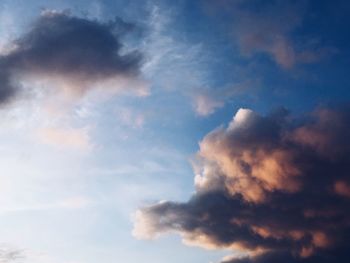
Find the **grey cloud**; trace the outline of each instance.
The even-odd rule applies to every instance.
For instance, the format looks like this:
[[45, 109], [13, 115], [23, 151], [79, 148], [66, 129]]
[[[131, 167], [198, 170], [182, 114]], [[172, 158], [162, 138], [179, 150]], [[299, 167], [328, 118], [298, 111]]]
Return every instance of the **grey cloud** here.
[[24, 258], [24, 254], [22, 250], [5, 247], [1, 247], [0, 250], [0, 261], [1, 263], [5, 263], [14, 262], [20, 259], [22, 259]]
[[348, 248], [344, 247], [330, 251], [324, 251], [324, 252], [309, 258], [300, 258], [296, 257], [289, 252], [288, 251], [270, 252], [260, 255], [253, 257], [245, 257], [237, 259], [227, 260], [222, 261], [221, 263], [323, 263], [336, 262], [343, 263], [347, 262], [348, 258]]
[[119, 18], [105, 23], [93, 20], [73, 16], [66, 12], [45, 11], [32, 25], [29, 30], [13, 43], [14, 48], [11, 52], [0, 56], [0, 102], [3, 103], [15, 97], [19, 89], [18, 83], [16, 83], [18, 76], [25, 74], [38, 74], [46, 76], [51, 76], [73, 80], [77, 82], [97, 82], [109, 78], [121, 76], [126, 77], [132, 77], [138, 74], [141, 61], [141, 55], [138, 51], [122, 54], [122, 49], [121, 36], [132, 29], [133, 25], [125, 22]]
[[163, 233], [174, 232], [181, 235], [185, 243], [210, 248], [219, 248], [238, 249], [251, 254], [251, 257], [229, 261], [233, 263], [254, 262], [260, 263], [275, 262], [334, 262], [335, 258], [345, 263], [349, 256], [350, 216], [350, 180], [349, 176], [350, 166], [350, 144], [347, 139], [350, 126], [350, 109], [346, 107], [339, 109], [319, 109], [308, 116], [301, 118], [292, 118], [284, 108], [274, 112], [267, 116], [263, 116], [246, 109], [240, 109], [227, 127], [219, 127], [204, 137], [200, 144], [200, 149], [194, 163], [196, 192], [188, 202], [182, 203], [166, 201], [140, 209], [136, 215], [134, 234], [140, 238], [153, 238]]

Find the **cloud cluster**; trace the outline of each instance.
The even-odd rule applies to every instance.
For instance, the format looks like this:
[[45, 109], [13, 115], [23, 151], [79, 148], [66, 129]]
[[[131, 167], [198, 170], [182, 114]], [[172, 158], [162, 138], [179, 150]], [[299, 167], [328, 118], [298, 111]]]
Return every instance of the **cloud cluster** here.
[[140, 238], [153, 238], [163, 233], [170, 232], [179, 233], [186, 244], [210, 248], [219, 248], [238, 249], [249, 254], [247, 258], [235, 258], [225, 262], [237, 263], [254, 262], [346, 262], [349, 256], [350, 218], [350, 144], [347, 139], [350, 126], [350, 111], [347, 107], [340, 109], [319, 109], [306, 117], [297, 119], [293, 118], [283, 109], [273, 112], [267, 116], [262, 116], [248, 109], [240, 109], [227, 127], [220, 127], [206, 135], [200, 143], [200, 149], [194, 162], [196, 192], [188, 202], [182, 203], [165, 201], [140, 209], [136, 214], [134, 235]]
[[15, 97], [21, 87], [19, 80], [22, 77], [47, 78], [64, 83], [64, 87], [74, 93], [80, 93], [90, 88], [95, 84], [108, 79], [119, 78], [123, 79], [135, 77], [138, 73], [141, 61], [141, 56], [139, 52], [123, 52], [121, 40], [121, 36], [132, 29], [132, 25], [125, 22], [119, 18], [105, 23], [94, 20], [72, 16], [67, 12], [45, 11], [32, 25], [29, 31], [24, 34], [12, 43], [12, 47], [9, 52], [0, 55], [0, 103], [8, 102]]

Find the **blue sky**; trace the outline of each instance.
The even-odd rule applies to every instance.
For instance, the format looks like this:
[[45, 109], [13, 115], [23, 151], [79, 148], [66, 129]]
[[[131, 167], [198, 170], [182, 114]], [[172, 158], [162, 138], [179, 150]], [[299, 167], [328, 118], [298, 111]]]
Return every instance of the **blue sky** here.
[[[79, 0], [75, 1], [55, 0], [0, 0], [0, 72], [0, 86], [1, 119], [0, 126], [0, 182], [0, 243], [4, 247], [3, 262], [54, 263], [105, 263], [113, 261], [134, 262], [181, 262], [202, 263], [219, 262], [226, 256], [244, 256], [251, 251], [209, 241], [200, 241], [190, 233], [176, 228], [176, 223], [164, 230], [159, 226], [160, 237], [150, 240], [134, 232], [136, 227], [145, 227], [138, 220], [154, 220], [136, 215], [145, 207], [167, 200], [181, 205], [201, 193], [195, 162], [198, 154], [210, 159], [205, 147], [213, 147], [210, 134], [217, 134], [218, 138], [235, 138], [227, 126], [238, 127], [239, 118], [255, 120], [254, 114], [265, 116], [286, 109], [290, 112], [290, 119], [302, 118], [286, 128], [297, 126], [316, 109], [347, 105], [350, 96], [349, 87], [350, 49], [349, 4], [346, 0], [328, 1], [201, 0], [197, 1]], [[71, 65], [70, 54], [52, 45], [47, 58], [44, 52], [32, 55], [25, 49], [35, 50], [37, 43], [26, 32], [39, 32], [42, 25], [55, 18], [72, 19], [73, 23], [90, 23], [106, 30], [105, 24], [117, 17], [121, 19], [114, 23], [125, 31], [115, 37], [119, 44], [117, 60], [109, 63], [130, 63], [131, 67], [120, 71], [124, 64], [114, 67], [95, 60], [100, 51], [92, 49], [97, 55], [85, 60], [91, 64], [77, 64], [78, 69]], [[6, 252], [19, 250], [20, 258], [11, 259]], [[350, 188], [347, 177], [341, 177], [339, 185], [345, 181], [343, 189]], [[308, 247], [309, 257], [318, 252], [316, 244], [312, 249]], [[10, 102], [1, 94], [9, 89]], [[204, 169], [213, 169], [205, 160]], [[233, 193], [245, 197], [241, 189]], [[214, 243], [210, 250], [204, 244]], [[228, 172], [223, 167], [218, 174]]]

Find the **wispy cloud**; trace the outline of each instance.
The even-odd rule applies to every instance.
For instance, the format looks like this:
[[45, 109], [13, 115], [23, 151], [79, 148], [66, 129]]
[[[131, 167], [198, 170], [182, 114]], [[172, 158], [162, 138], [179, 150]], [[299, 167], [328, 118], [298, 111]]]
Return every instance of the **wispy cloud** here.
[[307, 1], [272, 1], [266, 2], [258, 0], [254, 1], [250, 4], [244, 1], [231, 1], [221, 0], [216, 2], [210, 1], [204, 1], [206, 9], [210, 9], [211, 11], [205, 10], [212, 15], [216, 15], [221, 14], [230, 17], [231, 23], [230, 34], [238, 45], [239, 49], [244, 56], [251, 57], [256, 54], [266, 54], [279, 65], [286, 69], [291, 69], [297, 64], [302, 64], [315, 63], [336, 53], [338, 51], [334, 47], [324, 46], [318, 40], [311, 43], [303, 43], [299, 38], [296, 42], [292, 34], [302, 26], [304, 18], [307, 14], [308, 5]]
[[210, 88], [204, 89], [206, 88], [197, 89], [193, 90], [193, 106], [196, 113], [200, 116], [204, 117], [213, 114], [216, 110], [221, 108], [232, 99], [239, 96], [243, 94], [247, 94], [251, 91], [254, 84], [252, 81], [247, 81], [241, 83], [229, 85], [230, 86], [219, 88]]

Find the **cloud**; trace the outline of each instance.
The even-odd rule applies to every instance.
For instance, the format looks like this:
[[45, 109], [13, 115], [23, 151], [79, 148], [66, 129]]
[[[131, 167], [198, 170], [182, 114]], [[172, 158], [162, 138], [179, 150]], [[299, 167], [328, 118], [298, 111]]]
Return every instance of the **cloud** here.
[[0, 263], [3, 263], [14, 262], [24, 257], [23, 252], [22, 250], [21, 250], [10, 248], [6, 246], [2, 246], [0, 249]]
[[302, 262], [309, 263], [318, 263], [341, 262], [347, 262], [348, 252], [345, 248], [341, 248], [336, 250], [331, 253], [324, 253], [321, 255], [317, 255], [313, 257], [300, 259], [301, 258], [297, 258], [287, 251], [277, 252], [270, 252], [254, 257], [245, 257], [233, 259], [224, 260], [220, 263], [298, 263]]
[[193, 108], [198, 115], [203, 117], [208, 116], [214, 113], [218, 109], [224, 107], [227, 101], [231, 99], [236, 96], [238, 96], [251, 89], [252, 85], [252, 81], [247, 81], [238, 83], [224, 87], [213, 89], [205, 88], [199, 89], [194, 89], [192, 93]]
[[334, 190], [337, 194], [350, 198], [350, 184], [344, 181], [337, 181], [334, 185]]
[[224, 106], [224, 101], [220, 100], [221, 99], [214, 98], [206, 94], [199, 94], [195, 96], [193, 100], [194, 102], [194, 107], [197, 114], [201, 116], [207, 116], [215, 112], [215, 110]]
[[125, 53], [121, 41], [121, 36], [132, 29], [133, 25], [125, 22], [119, 18], [106, 23], [73, 16], [68, 12], [44, 11], [41, 15], [32, 25], [28, 31], [11, 44], [15, 47], [8, 52], [0, 56], [0, 104], [10, 101], [17, 95], [21, 88], [20, 78], [33, 77], [43, 79], [47, 78], [62, 83], [64, 88], [75, 94], [80, 94], [90, 89], [95, 85], [107, 80], [115, 79], [117, 80], [134, 79], [138, 74], [141, 62], [141, 54], [136, 51]]
[[200, 246], [210, 249], [223, 248], [237, 250], [248, 253], [249, 257], [241, 259], [236, 258], [225, 262], [345, 262], [348, 258], [350, 232], [349, 192], [350, 146], [347, 139], [350, 126], [350, 108], [345, 108], [337, 109], [319, 109], [304, 118], [292, 118], [285, 109], [275, 111], [266, 116], [262, 116], [248, 109], [239, 109], [227, 127], [220, 127], [206, 135], [199, 145], [200, 149], [193, 163], [195, 175], [196, 191], [189, 201], [182, 203], [165, 201], [142, 208], [136, 213], [134, 233], [138, 238], [154, 238], [164, 233], [171, 232], [180, 233], [185, 244]]
[[[307, 1], [269, 1], [253, 0], [248, 3], [245, 1], [231, 1], [221, 0], [219, 1], [206, 1], [204, 6], [208, 9], [214, 9], [223, 16], [228, 17], [231, 22], [230, 30], [242, 54], [246, 56], [263, 53], [268, 55], [278, 64], [286, 69], [290, 69], [296, 64], [302, 64], [315, 63], [332, 55], [338, 51], [335, 48], [322, 46], [317, 40], [310, 44], [298, 39], [298, 44], [293, 38], [293, 34], [298, 28], [302, 27], [307, 8]], [[215, 11], [210, 11], [212, 16]]]
[[242, 8], [236, 11], [239, 15], [240, 19], [235, 33], [241, 50], [243, 53], [248, 54], [258, 52], [263, 52], [268, 54], [280, 65], [287, 68], [291, 67], [295, 64], [296, 56], [294, 47], [292, 42], [288, 35], [295, 28], [301, 24], [301, 14], [304, 12], [300, 6], [288, 4], [280, 2], [276, 2], [273, 4], [265, 5], [258, 11], [246, 10]]

